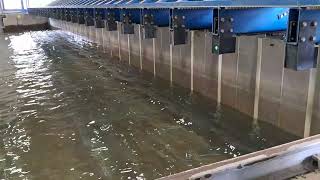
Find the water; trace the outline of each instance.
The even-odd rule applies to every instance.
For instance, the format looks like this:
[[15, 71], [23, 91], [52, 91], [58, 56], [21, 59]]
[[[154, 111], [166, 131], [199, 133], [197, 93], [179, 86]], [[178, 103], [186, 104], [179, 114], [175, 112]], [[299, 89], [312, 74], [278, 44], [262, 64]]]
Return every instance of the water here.
[[118, 62], [109, 59], [88, 42], [75, 36], [58, 31], [47, 31], [5, 35], [0, 37], [0, 176], [3, 179], [153, 179], [196, 167], [234, 157], [291, 141], [298, 138], [263, 122], [253, 126], [251, 118], [226, 107], [221, 107], [196, 95], [190, 95], [187, 90], [176, 88], [169, 88], [166, 82], [150, 78]]

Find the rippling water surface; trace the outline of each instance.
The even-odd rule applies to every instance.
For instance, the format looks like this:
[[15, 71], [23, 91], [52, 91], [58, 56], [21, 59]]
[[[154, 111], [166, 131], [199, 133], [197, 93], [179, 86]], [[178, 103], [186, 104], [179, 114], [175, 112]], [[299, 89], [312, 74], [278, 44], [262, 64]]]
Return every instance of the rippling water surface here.
[[4, 179], [69, 179], [153, 179], [203, 165], [234, 157], [290, 141], [298, 138], [264, 123], [252, 126], [252, 119], [225, 107], [219, 107], [195, 95], [189, 95], [188, 91], [177, 88], [169, 88], [166, 82], [149, 78], [122, 64], [109, 59], [84, 40], [59, 31], [47, 31], [5, 35], [0, 38], [0, 177]]

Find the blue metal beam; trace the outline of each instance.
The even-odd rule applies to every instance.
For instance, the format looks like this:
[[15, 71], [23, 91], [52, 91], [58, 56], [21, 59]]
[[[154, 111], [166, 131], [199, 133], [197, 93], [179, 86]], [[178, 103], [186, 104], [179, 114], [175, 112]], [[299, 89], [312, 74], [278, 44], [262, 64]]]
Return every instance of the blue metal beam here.
[[236, 9], [226, 9], [222, 8], [217, 10], [214, 14], [215, 14], [215, 22], [213, 26], [213, 34], [214, 32], [213, 41], [213, 53], [218, 54], [232, 53], [235, 52], [236, 41], [235, 40], [235, 35], [240, 34], [248, 34], [263, 33], [279, 31], [285, 31], [287, 27], [289, 8], [258, 8]]

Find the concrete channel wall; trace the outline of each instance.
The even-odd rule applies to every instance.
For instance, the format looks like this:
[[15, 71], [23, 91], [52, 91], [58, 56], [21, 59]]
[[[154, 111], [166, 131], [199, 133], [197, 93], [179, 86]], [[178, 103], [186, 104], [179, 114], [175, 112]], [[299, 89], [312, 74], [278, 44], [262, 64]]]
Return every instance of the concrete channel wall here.
[[[26, 14], [18, 13], [12, 13], [10, 14], [3, 14], [3, 21], [2, 23], [4, 32], [16, 32], [28, 30], [39, 30], [48, 29], [48, 27], [49, 29], [48, 18], [33, 16]], [[1, 26], [1, 21], [0, 23], [0, 28]]]
[[153, 76], [167, 80], [169, 85], [176, 84], [189, 89], [211, 99], [233, 108], [252, 117], [254, 122], [265, 121], [301, 137], [307, 137], [320, 132], [320, 98], [319, 94], [320, 84], [320, 79], [316, 69], [309, 71], [295, 71], [283, 68], [285, 45], [281, 39], [260, 36], [241, 36], [237, 38], [237, 49], [236, 53], [218, 56], [211, 53], [211, 37], [209, 32], [203, 31], [188, 31], [188, 44], [176, 46], [170, 45], [170, 32], [168, 28], [158, 28], [156, 39], [143, 39], [141, 25], [135, 25], [135, 34], [128, 35], [122, 34], [118, 31], [111, 32], [101, 29], [51, 19], [50, 24], [54, 27], [81, 35], [101, 45], [107, 54], [139, 69], [148, 72]]

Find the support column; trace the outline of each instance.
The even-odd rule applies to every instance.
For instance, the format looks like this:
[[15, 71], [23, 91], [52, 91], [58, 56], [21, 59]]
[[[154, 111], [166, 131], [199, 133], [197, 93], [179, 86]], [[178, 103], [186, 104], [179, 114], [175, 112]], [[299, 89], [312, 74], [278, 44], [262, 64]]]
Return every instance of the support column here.
[[118, 29], [118, 34], [117, 32], [118, 40], [118, 51], [119, 61], [121, 61], [122, 60], [121, 55], [121, 48], [120, 35], [120, 31], [121, 31], [119, 27]]
[[4, 30], [4, 25], [3, 20], [4, 16], [0, 15], [0, 34], [4, 32], [4, 31], [3, 28]]
[[[311, 70], [310, 68], [309, 83], [308, 92], [306, 110], [305, 122], [304, 133], [304, 138], [308, 137], [310, 136], [310, 132], [312, 120], [314, 106], [315, 94], [316, 87], [316, 83], [318, 72], [318, 68], [312, 68]], [[317, 64], [319, 64], [320, 61], [319, 60], [319, 55], [317, 60], [318, 62]], [[320, 53], [320, 49], [319, 48], [318, 53]], [[319, 67], [319, 65], [317, 65], [318, 67]]]
[[154, 38], [152, 39], [153, 43], [153, 67], [154, 77], [156, 77], [156, 38]]
[[221, 53], [218, 57], [218, 83], [217, 88], [218, 86], [217, 90], [218, 88], [217, 93], [217, 103], [220, 104], [221, 102], [221, 91], [222, 75], [222, 57], [223, 59], [222, 55], [223, 56]]
[[255, 92], [254, 107], [254, 114], [253, 112], [254, 123], [257, 123], [258, 119], [259, 108], [260, 90], [261, 69], [262, 59], [262, 40], [263, 40], [262, 38], [258, 38], [258, 46], [257, 57], [256, 74]]
[[174, 45], [170, 44], [170, 83], [171, 87], [173, 83], [173, 46]]
[[0, 0], [0, 14], [3, 14], [4, 7], [3, 2], [3, 0]]
[[195, 32], [193, 31], [191, 31], [191, 55], [190, 74], [191, 75], [190, 80], [191, 80], [190, 87], [192, 93], [194, 89], [194, 80], [193, 82], [194, 78], [193, 80], [194, 76], [194, 70], [193, 72], [194, 68], [193, 69], [194, 61], [194, 53], [195, 55], [194, 48], [195, 50], [194, 43], [195, 39], [194, 39], [195, 37], [194, 36]]
[[137, 25], [139, 26], [139, 50], [140, 64], [140, 68], [141, 72], [143, 70], [142, 57], [143, 59], [142, 54], [142, 38], [141, 33], [142, 29], [141, 25]]
[[131, 52], [130, 39], [130, 34], [127, 35], [128, 39], [128, 61], [130, 67], [131, 64]]

